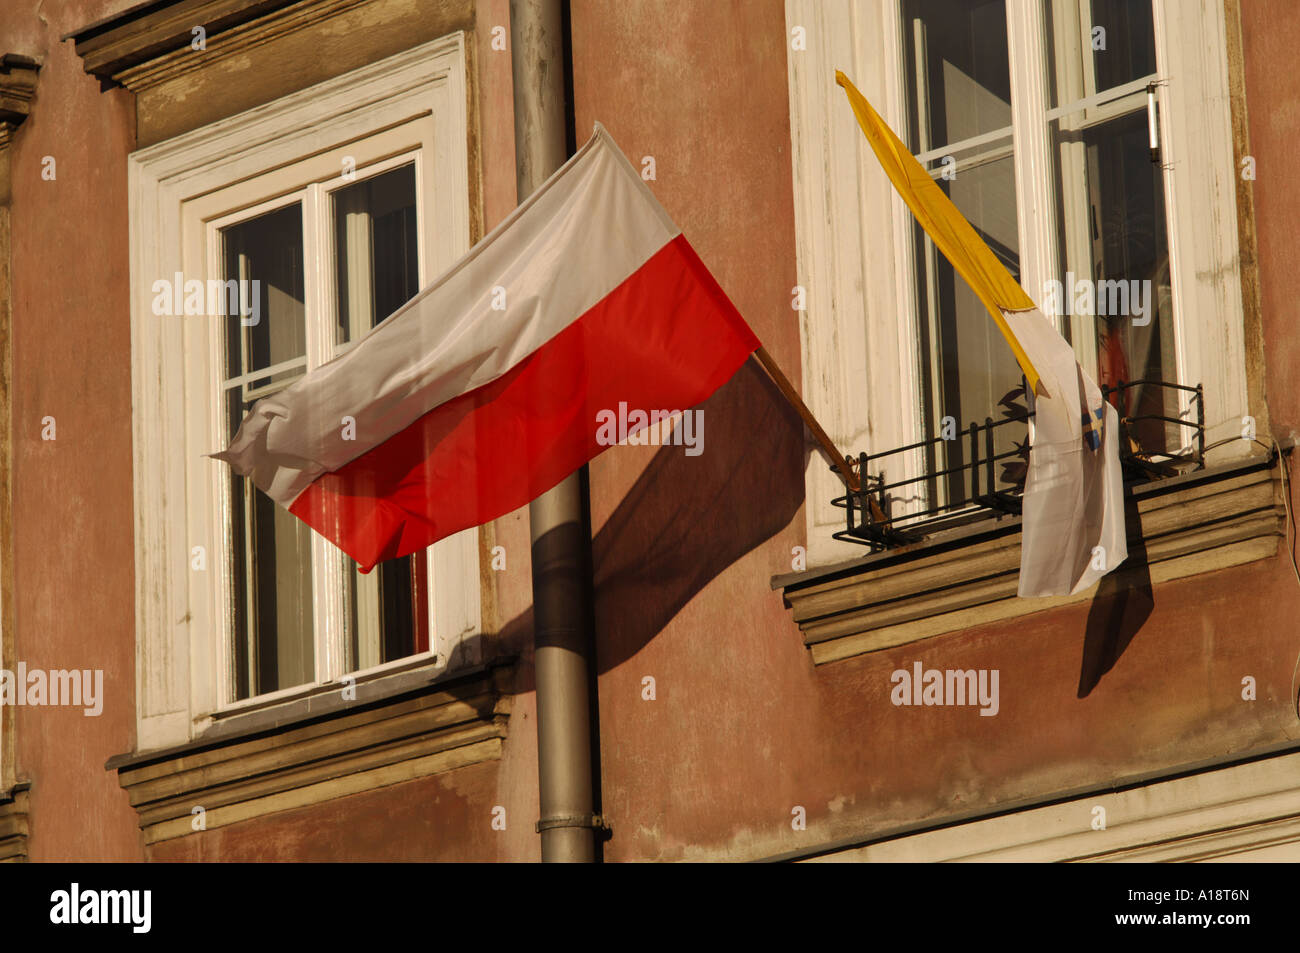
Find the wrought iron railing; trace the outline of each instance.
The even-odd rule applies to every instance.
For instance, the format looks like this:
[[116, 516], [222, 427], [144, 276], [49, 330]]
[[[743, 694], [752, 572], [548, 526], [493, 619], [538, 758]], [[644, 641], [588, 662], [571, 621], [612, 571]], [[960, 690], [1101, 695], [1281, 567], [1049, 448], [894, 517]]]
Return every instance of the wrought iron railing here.
[[[1022, 387], [1002, 399], [1004, 419], [970, 423], [964, 430], [875, 454], [861, 453], [844, 461], [859, 477], [860, 490], [832, 499], [834, 505], [845, 510], [845, 529], [834, 534], [834, 538], [866, 545], [874, 552], [919, 541], [945, 529], [1019, 513], [1029, 458], [1028, 421], [1033, 415], [1013, 398], [1024, 393]], [[1119, 443], [1126, 485], [1205, 468], [1205, 416], [1203, 387], [1182, 385], [1155, 380], [1139, 380], [1102, 388], [1103, 399], [1123, 407], [1128, 393], [1134, 388], [1149, 387], [1191, 395], [1185, 417], [1154, 413], [1120, 415]], [[1138, 432], [1146, 422], [1162, 423], [1178, 437], [1176, 451], [1144, 450]], [[887, 470], [904, 468], [903, 455], [920, 453], [928, 461], [943, 461], [949, 465], [924, 471], [920, 476], [890, 482]], [[894, 516], [899, 499], [920, 501], [921, 506]], [[999, 441], [1023, 434], [1012, 449], [996, 452]], [[1000, 462], [1004, 472], [995, 472]]]

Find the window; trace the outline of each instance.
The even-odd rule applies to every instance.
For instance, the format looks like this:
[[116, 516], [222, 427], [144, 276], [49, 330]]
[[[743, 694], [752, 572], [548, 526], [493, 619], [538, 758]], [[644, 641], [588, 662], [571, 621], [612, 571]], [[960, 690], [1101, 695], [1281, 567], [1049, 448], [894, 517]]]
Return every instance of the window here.
[[[207, 454], [226, 445], [250, 406], [342, 353], [464, 253], [469, 247], [467, 144], [463, 36], [456, 34], [131, 155], [130, 169], [137, 506], [137, 626], [141, 750], [186, 741], [216, 718], [318, 691], [337, 690], [344, 675], [363, 679], [408, 666], [475, 663], [480, 609], [477, 530], [466, 531], [412, 557], [386, 562], [365, 576], [343, 553]], [[151, 282], [174, 274], [183, 280], [238, 282], [237, 305], [203, 315], [157, 316], [150, 309]]]
[[[368, 169], [355, 169], [275, 199], [271, 208], [261, 206], [209, 223], [209, 244], [218, 258], [219, 279], [258, 289], [259, 297], [225, 318], [220, 395], [227, 425], [221, 439], [230, 440], [253, 403], [293, 383], [324, 359], [335, 357], [409, 300], [420, 289], [418, 153], [393, 158]], [[363, 576], [350, 558], [334, 559], [313, 555], [312, 531], [245, 479], [227, 471], [230, 539], [227, 570], [230, 576], [233, 670], [232, 701], [270, 693], [315, 681], [318, 621], [312, 606], [329, 604], [331, 588], [342, 587], [343, 668], [347, 671], [366, 670], [428, 651], [428, 614], [417, 609], [427, 603], [427, 558], [424, 553], [382, 564]], [[307, 292], [306, 259], [325, 263], [318, 285], [323, 294]], [[249, 193], [250, 184], [240, 184], [235, 191]]]
[[[1058, 198], [1057, 227], [1062, 289], [1073, 289], [1076, 280], [1126, 283], [1120, 286], [1140, 293], [1116, 314], [1109, 314], [1110, 300], [1089, 312], [1071, 307], [1065, 326], [1084, 365], [1102, 387], [1138, 380], [1179, 381], [1175, 347], [1176, 333], [1170, 281], [1165, 186], [1158, 148], [1152, 158], [1148, 89], [1158, 82], [1152, 5], [1148, 2], [1123, 3], [1112, 0], [1064, 3], [1054, 0], [1045, 8], [1049, 125]], [[1120, 415], [1177, 417], [1183, 409], [1170, 391], [1139, 385], [1118, 395]], [[1129, 430], [1146, 451], [1176, 451], [1187, 442], [1185, 430], [1146, 418]]]
[[[842, 0], [787, 0], [787, 26], [804, 26], [809, 49], [789, 55], [799, 283], [807, 290], [803, 324], [806, 400], [844, 450], [878, 452], [936, 438], [947, 416], [958, 426], [998, 414], [1001, 399], [1021, 383], [1019, 369], [980, 303], [932, 246], [881, 173], [832, 77], [837, 67], [849, 74], [1071, 344], [1083, 366], [1103, 385], [1149, 378], [1205, 386], [1207, 445], [1239, 432], [1247, 403], [1223, 11], [1213, 0], [893, 0], [865, 5]], [[844, 518], [828, 501], [838, 494], [832, 477], [814, 462], [809, 473], [809, 559], [815, 565], [862, 554], [829, 538]], [[914, 479], [963, 462], [964, 443], [956, 440], [939, 451], [896, 458], [886, 483]], [[1194, 414], [1189, 398], [1142, 386], [1126, 393], [1127, 412], [1172, 417]], [[1190, 432], [1158, 421], [1141, 425], [1136, 435], [1148, 450], [1177, 450]], [[896, 518], [925, 500], [894, 500]], [[1249, 452], [1244, 443], [1218, 448], [1220, 457]], [[942, 499], [952, 490], [937, 480], [927, 492]], [[1015, 437], [1005, 428], [998, 454], [1011, 449]], [[1152, 162], [1151, 125], [1158, 134], [1158, 161]]]
[[[1152, 7], [1149, 2], [1050, 0], [1042, 5], [1042, 34], [1034, 23], [1013, 50], [1009, 35], [1006, 0], [904, 0], [901, 6], [908, 135], [916, 155], [1014, 277], [1021, 278], [1011, 79], [1014, 66], [1020, 88], [1046, 87], [1047, 97], [1019, 111], [1020, 123], [1051, 131], [1050, 184], [1057, 206], [1047, 226], [1054, 233], [1059, 293], [1028, 289], [1075, 347], [1082, 364], [1102, 387], [1143, 380], [1178, 382], [1162, 170], [1151, 158], [1147, 87], [1157, 81]], [[925, 440], [936, 439], [946, 416], [958, 427], [997, 413], [1000, 399], [1020, 385], [1021, 372], [980, 302], [914, 223], [916, 300], [921, 313], [921, 392]], [[1153, 418], [1176, 418], [1183, 410], [1174, 391], [1142, 384], [1114, 395], [1121, 414], [1142, 417], [1129, 431], [1145, 451], [1173, 451], [1190, 443], [1191, 431]], [[966, 464], [965, 441], [945, 442], [946, 460], [926, 459], [929, 472]], [[1005, 427], [998, 435], [995, 453], [1013, 452], [1018, 435]]]
[[[906, 0], [904, 7], [905, 82], [910, 140], [914, 153], [1011, 274], [1020, 277], [1009, 59], [1004, 0], [959, 5], [956, 10], [948, 0]], [[987, 319], [983, 304], [945, 260], [919, 225], [912, 221], [916, 294], [920, 312], [920, 391], [924, 437], [931, 441], [943, 431], [943, 418], [950, 417], [957, 428], [994, 412], [1000, 397], [1019, 384], [1021, 372], [995, 325]], [[945, 442], [946, 459], [937, 459], [931, 449], [926, 461], [927, 473], [959, 468], [965, 461], [966, 441]], [[955, 471], [944, 485], [928, 490], [950, 500], [961, 495], [955, 484], [963, 476]], [[1009, 451], [1015, 435], [1005, 429], [998, 434], [997, 454]]]

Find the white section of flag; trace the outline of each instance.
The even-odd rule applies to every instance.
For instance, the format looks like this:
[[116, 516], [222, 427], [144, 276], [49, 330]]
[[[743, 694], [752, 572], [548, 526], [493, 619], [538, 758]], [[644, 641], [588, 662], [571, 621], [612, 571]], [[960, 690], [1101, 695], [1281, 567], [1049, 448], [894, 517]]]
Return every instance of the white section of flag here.
[[[369, 451], [443, 403], [498, 379], [587, 312], [679, 234], [676, 226], [606, 131], [597, 123], [592, 139], [464, 258], [345, 353], [297, 383], [255, 404], [228, 451], [212, 455], [247, 475], [281, 505], [288, 506], [312, 481]], [[353, 418], [356, 440], [339, 440], [344, 416]], [[617, 227], [594, 227], [597, 222], [617, 222]]]
[[[1127, 558], [1122, 476], [1119, 452], [1119, 421], [1115, 408], [1103, 400], [1098, 386], [1079, 365], [1070, 346], [1038, 309], [1002, 312], [1041, 377], [1048, 396], [1035, 395], [1029, 470], [1023, 501], [1023, 533], [1019, 596], [1070, 595], [1083, 591]], [[1090, 414], [1093, 420], [1104, 406], [1100, 446], [1093, 450], [1084, 438], [1084, 414]]]

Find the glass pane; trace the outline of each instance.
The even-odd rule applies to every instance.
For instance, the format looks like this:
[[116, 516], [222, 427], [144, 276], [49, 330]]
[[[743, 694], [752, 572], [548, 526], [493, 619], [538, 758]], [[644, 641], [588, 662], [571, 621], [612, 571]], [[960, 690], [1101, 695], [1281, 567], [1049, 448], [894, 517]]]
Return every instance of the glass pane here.
[[427, 588], [423, 581], [427, 566], [425, 553], [379, 563], [369, 576], [361, 574], [354, 560], [348, 559], [347, 593], [350, 617], [347, 663], [348, 670], [361, 670], [426, 651], [429, 646], [428, 637], [427, 608], [421, 600]]
[[1092, 0], [1092, 49], [1097, 91], [1103, 91], [1141, 78], [1156, 72], [1153, 18], [1151, 0]]
[[[1021, 372], [1011, 351], [981, 301], [932, 244], [918, 225], [915, 229], [918, 298], [922, 331], [923, 378], [928, 401], [925, 416], [929, 439], [967, 428], [971, 422], [983, 423], [987, 417], [1003, 420], [998, 403], [1021, 382]], [[983, 160], [969, 160], [959, 165], [955, 178], [936, 180], [1011, 274], [1019, 281], [1019, 247], [1013, 159], [1009, 140]], [[942, 454], [927, 462], [927, 471], [958, 467], [970, 459], [966, 439], [946, 441]], [[995, 453], [1011, 452], [1025, 433], [1010, 425], [996, 430]], [[949, 502], [965, 496], [966, 474], [953, 474], [942, 485]], [[952, 417], [952, 423], [945, 429], [943, 418]]]
[[[1054, 125], [1064, 271], [1055, 304], [1066, 314], [1079, 339], [1096, 341], [1099, 386], [1114, 386], [1120, 382], [1149, 379], [1176, 382], [1177, 375], [1162, 171], [1150, 158], [1146, 110], [1078, 129], [1069, 129], [1068, 116]], [[1139, 385], [1113, 400], [1123, 417], [1178, 416], [1178, 397], [1167, 389]], [[1172, 451], [1189, 442], [1190, 432], [1157, 420], [1138, 420], [1130, 424], [1130, 433], [1146, 452]]]
[[[256, 489], [249, 479], [230, 475], [233, 628], [234, 698], [241, 699], [315, 681], [309, 528]], [[302, 214], [300, 204], [296, 203], [222, 229], [223, 281], [237, 281], [239, 308], [226, 318], [226, 378], [289, 362], [296, 366], [226, 389], [224, 394], [229, 438], [233, 438], [242, 419], [266, 385], [287, 383], [303, 373], [306, 351]]]
[[910, 143], [917, 154], [1011, 126], [1010, 85], [1005, 0], [905, 0], [902, 5]]
[[[335, 265], [337, 296], [337, 344], [358, 339], [406, 303], [418, 290], [418, 239], [414, 164], [409, 164], [337, 190], [333, 194], [333, 221], [337, 259]], [[426, 614], [417, 604], [424, 587], [425, 560], [423, 554], [382, 563], [369, 575], [362, 575], [349, 558], [346, 589], [349, 614], [348, 668], [357, 671], [424, 651], [428, 648]]]
[[409, 164], [333, 192], [338, 316], [336, 344], [356, 340], [403, 305], [418, 291], [417, 229], [414, 164]]
[[1156, 72], [1152, 0], [1046, 0], [1050, 70], [1050, 98], [1052, 107], [1066, 105], [1089, 96], [1141, 79]]
[[[226, 317], [227, 379], [296, 359], [305, 367], [306, 343], [304, 292], [302, 212], [299, 202], [221, 230], [225, 281], [239, 281], [241, 312]], [[302, 372], [299, 366], [254, 381], [250, 387], [286, 380]]]
[[[238, 700], [314, 681], [313, 600], [309, 527], [255, 488], [251, 479], [230, 475], [232, 577], [234, 646], [234, 699]], [[230, 388], [226, 395], [228, 431], [232, 438], [249, 405], [240, 399], [239, 388]]]

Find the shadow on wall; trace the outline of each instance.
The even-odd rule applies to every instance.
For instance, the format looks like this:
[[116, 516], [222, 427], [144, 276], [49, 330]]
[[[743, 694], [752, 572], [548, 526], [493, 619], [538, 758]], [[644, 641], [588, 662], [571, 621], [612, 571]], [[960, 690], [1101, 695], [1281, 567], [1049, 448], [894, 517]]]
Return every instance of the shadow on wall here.
[[[686, 603], [730, 565], [789, 525], [804, 501], [804, 470], [809, 452], [802, 420], [752, 358], [704, 403], [704, 453], [688, 458], [680, 446], [662, 446], [592, 542], [597, 670], [603, 674], [633, 656], [673, 619]], [[498, 650], [532, 656], [533, 620], [531, 608], [502, 627]], [[520, 666], [518, 692], [533, 690], [531, 665]]]
[[1145, 543], [1140, 534], [1140, 520], [1136, 504], [1130, 494], [1125, 497], [1125, 522], [1130, 531], [1127, 541], [1129, 556], [1125, 567], [1102, 577], [1097, 592], [1092, 601], [1087, 622], [1077, 697], [1087, 697], [1105, 674], [1111, 670], [1151, 614], [1155, 604]]
[[[688, 601], [731, 564], [788, 526], [804, 501], [804, 472], [810, 448], [801, 419], [752, 359], [701, 406], [705, 412], [705, 453], [688, 458], [681, 447], [662, 446], [592, 542], [597, 670], [602, 674], [632, 657], [672, 620]], [[1145, 542], [1136, 534], [1130, 536], [1128, 566], [1103, 577], [1089, 609], [1077, 695], [1086, 698], [1116, 663], [1153, 611], [1154, 601]], [[496, 652], [530, 659], [533, 651], [532, 608], [504, 625], [496, 642]], [[531, 664], [519, 668], [517, 692], [534, 690]], [[1126, 497], [1126, 525], [1141, 526], [1135, 501]]]

